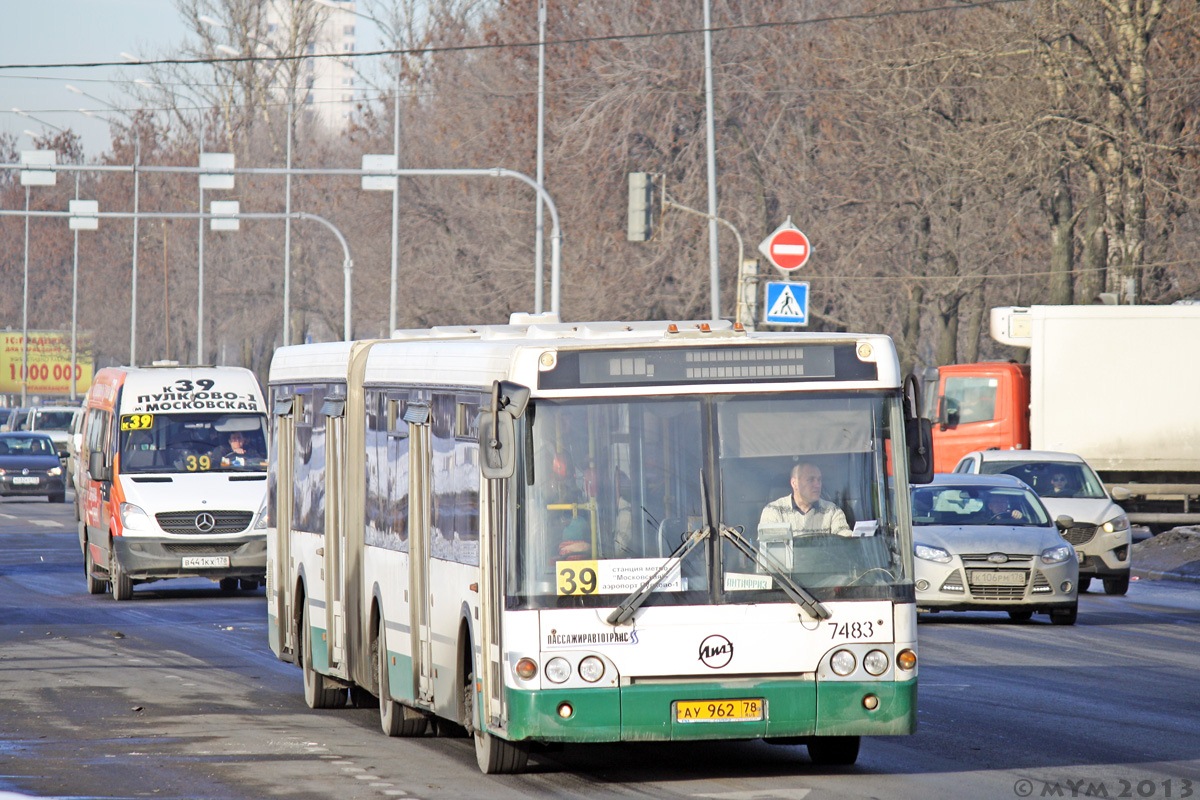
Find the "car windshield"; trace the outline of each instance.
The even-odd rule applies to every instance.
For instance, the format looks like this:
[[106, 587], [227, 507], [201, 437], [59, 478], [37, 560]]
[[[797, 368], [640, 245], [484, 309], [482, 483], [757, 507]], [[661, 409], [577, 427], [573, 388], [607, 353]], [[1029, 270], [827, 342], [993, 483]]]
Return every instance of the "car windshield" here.
[[44, 409], [37, 410], [34, 425], [34, 430], [46, 430], [69, 431], [75, 413], [75, 409], [71, 408], [55, 409]]
[[15, 456], [44, 456], [55, 455], [53, 443], [47, 438], [42, 436], [6, 436], [0, 438], [0, 455]]
[[201, 472], [226, 471], [266, 471], [265, 422], [261, 414], [132, 414], [122, 416], [120, 438], [121, 470], [126, 473]]
[[962, 526], [1046, 526], [1051, 523], [1044, 507], [1030, 491], [1016, 487], [970, 486], [943, 486], [934, 485], [914, 488], [912, 494], [913, 526], [945, 525]]
[[982, 474], [1008, 474], [1017, 477], [1029, 486], [1042, 498], [1103, 499], [1107, 496], [1100, 480], [1085, 462], [1059, 462], [1041, 461], [1033, 462], [985, 461], [981, 465]]

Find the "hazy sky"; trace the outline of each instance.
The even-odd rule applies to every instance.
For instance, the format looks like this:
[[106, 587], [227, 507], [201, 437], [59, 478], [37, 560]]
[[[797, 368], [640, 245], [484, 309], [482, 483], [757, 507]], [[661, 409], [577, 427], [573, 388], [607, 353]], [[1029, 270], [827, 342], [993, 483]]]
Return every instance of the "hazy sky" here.
[[[185, 37], [185, 28], [171, 0], [0, 0], [3, 23], [0, 27], [0, 65], [122, 61], [121, 52], [147, 57], [160, 53], [180, 43]], [[22, 131], [43, 131], [43, 123], [13, 113], [14, 106], [59, 128], [70, 128], [82, 134], [88, 156], [107, 150], [110, 140], [106, 123], [79, 113], [79, 107], [103, 112], [103, 105], [94, 99], [66, 91], [67, 83], [117, 106], [121, 104], [120, 82], [142, 77], [138, 67], [0, 69], [0, 131], [18, 136], [18, 150], [34, 148], [33, 141]]]

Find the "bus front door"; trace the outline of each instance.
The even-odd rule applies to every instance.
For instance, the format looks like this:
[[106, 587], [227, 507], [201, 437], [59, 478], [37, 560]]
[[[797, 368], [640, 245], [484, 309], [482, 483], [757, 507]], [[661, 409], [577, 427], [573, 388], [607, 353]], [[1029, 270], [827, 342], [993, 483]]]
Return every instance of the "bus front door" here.
[[431, 618], [431, 588], [430, 584], [432, 473], [431, 429], [429, 423], [429, 406], [411, 402], [404, 416], [410, 431], [410, 480], [409, 533], [410, 555], [409, 564], [411, 623], [411, 651], [413, 655], [413, 695], [420, 704], [431, 707], [434, 701]]

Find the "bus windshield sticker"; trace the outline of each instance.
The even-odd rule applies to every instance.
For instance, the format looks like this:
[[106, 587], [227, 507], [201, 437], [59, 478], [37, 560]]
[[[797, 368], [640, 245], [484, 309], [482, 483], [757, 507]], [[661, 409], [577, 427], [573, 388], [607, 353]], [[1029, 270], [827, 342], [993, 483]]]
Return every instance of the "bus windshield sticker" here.
[[653, 591], [670, 592], [684, 591], [678, 559], [644, 559], [566, 560], [556, 562], [557, 584], [557, 595], [626, 594], [637, 589], [664, 567], [668, 570], [666, 576]]

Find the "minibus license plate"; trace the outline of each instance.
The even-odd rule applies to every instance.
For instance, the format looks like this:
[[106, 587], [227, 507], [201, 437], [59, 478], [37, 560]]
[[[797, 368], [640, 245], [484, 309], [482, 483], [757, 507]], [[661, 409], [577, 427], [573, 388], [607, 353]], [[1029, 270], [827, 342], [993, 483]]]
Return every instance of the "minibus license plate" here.
[[676, 721], [680, 723], [760, 721], [764, 719], [765, 705], [762, 698], [736, 699], [693, 701], [677, 701], [675, 705]]
[[201, 557], [183, 557], [182, 562], [182, 568], [226, 568], [230, 566], [230, 558], [227, 556], [205, 556]]

